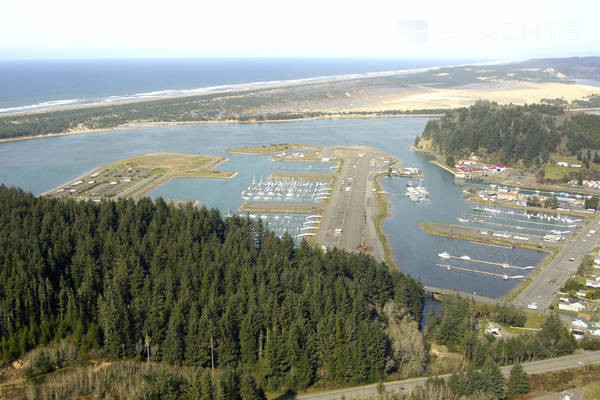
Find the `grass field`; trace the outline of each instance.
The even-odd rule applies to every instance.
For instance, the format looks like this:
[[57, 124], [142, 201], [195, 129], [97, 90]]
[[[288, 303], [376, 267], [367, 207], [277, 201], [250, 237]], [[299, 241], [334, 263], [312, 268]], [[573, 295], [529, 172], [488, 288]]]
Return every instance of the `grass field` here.
[[253, 146], [232, 148], [225, 151], [233, 153], [250, 154], [268, 154], [299, 149], [313, 150], [317, 151], [321, 148], [314, 146], [309, 146], [297, 144], [270, 144], [272, 145]]
[[585, 391], [586, 395], [586, 400], [600, 400], [600, 382], [596, 382], [589, 384], [582, 388]]
[[375, 217], [375, 226], [378, 237], [382, 245], [384, 253], [384, 261], [392, 268], [398, 268], [397, 264], [396, 264], [390, 244], [382, 228], [383, 221], [389, 216], [389, 204], [383, 193], [379, 193], [383, 191], [383, 190], [377, 176], [374, 180], [374, 186], [378, 193], [376, 194], [377, 214]]
[[106, 167], [111, 170], [128, 168], [135, 169], [159, 169], [168, 172], [181, 172], [195, 170], [205, 169], [211, 161], [217, 161], [222, 157], [176, 153], [152, 153], [115, 162]]
[[[578, 160], [575, 156], [568, 157], [564, 156], [559, 156], [561, 157], [556, 157], [549, 161], [545, 168], [545, 178], [552, 180], [562, 180], [566, 177], [568, 177], [570, 172], [581, 172], [585, 174], [585, 168], [575, 168], [562, 166], [558, 166], [556, 162], [562, 161], [567, 162], [571, 165], [572, 164], [584, 164], [583, 162]], [[600, 164], [590, 162], [590, 170], [595, 171], [596, 173], [600, 172]]]

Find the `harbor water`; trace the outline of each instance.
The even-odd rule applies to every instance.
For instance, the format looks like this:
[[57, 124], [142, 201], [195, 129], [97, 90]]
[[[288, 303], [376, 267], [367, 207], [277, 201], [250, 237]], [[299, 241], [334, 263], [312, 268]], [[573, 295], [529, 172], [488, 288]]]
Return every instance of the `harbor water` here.
[[[208, 207], [217, 207], [224, 213], [236, 211], [243, 201], [241, 194], [255, 181], [266, 178], [273, 172], [300, 171], [306, 166], [269, 161], [270, 155], [243, 155], [225, 153], [226, 148], [267, 145], [273, 143], [303, 143], [309, 145], [365, 144], [378, 148], [401, 160], [403, 166], [417, 167], [423, 171], [423, 184], [430, 194], [430, 201], [421, 203], [412, 202], [404, 195], [407, 178], [383, 177], [381, 182], [391, 204], [391, 216], [384, 221], [383, 228], [392, 246], [394, 256], [400, 269], [422, 280], [426, 285], [451, 288], [497, 297], [503, 296], [518, 283], [515, 279], [504, 279], [456, 270], [444, 270], [435, 265], [441, 262], [437, 254], [445, 251], [454, 255], [467, 255], [474, 260], [485, 260], [513, 265], [538, 266], [545, 254], [535, 251], [492, 246], [433, 236], [423, 231], [419, 225], [428, 221], [457, 224], [457, 219], [472, 211], [473, 205], [465, 200], [462, 187], [456, 184], [452, 174], [430, 163], [427, 158], [410, 150], [415, 137], [422, 134], [427, 118], [405, 117], [401, 118], [328, 120], [257, 124], [208, 124], [137, 128], [0, 143], [0, 183], [21, 188], [39, 194], [84, 174], [94, 168], [118, 160], [152, 152], [179, 152], [225, 156], [230, 160], [220, 165], [218, 169], [238, 171], [237, 176], [231, 179], [175, 179], [154, 190], [150, 195], [181, 199], [197, 200]], [[476, 269], [502, 274], [502, 266], [481, 264]], [[313, 167], [313, 172], [329, 169], [329, 165], [319, 166], [317, 162]]]

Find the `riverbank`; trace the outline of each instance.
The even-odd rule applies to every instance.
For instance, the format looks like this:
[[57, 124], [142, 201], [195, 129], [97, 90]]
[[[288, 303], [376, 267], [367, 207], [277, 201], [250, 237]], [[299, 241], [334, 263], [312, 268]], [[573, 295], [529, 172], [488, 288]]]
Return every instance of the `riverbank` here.
[[[523, 169], [513, 169], [520, 177], [515, 178], [520, 180], [516, 180], [510, 176], [504, 176], [505, 172], [498, 175], [479, 175], [475, 178], [481, 181], [487, 183], [505, 186], [509, 186], [521, 189], [535, 190], [553, 192], [566, 192], [583, 195], [597, 195], [598, 191], [590, 188], [576, 187], [569, 185], [544, 184], [536, 183], [523, 183], [522, 180], [527, 180], [525, 176], [532, 174], [528, 171]], [[465, 175], [446, 165], [440, 161], [442, 157], [434, 151], [411, 146], [411, 150], [422, 154], [433, 159], [429, 162], [449, 172], [459, 179], [464, 178]]]
[[383, 223], [391, 214], [391, 204], [385, 196], [382, 186], [379, 180], [383, 174], [375, 176], [373, 185], [377, 192], [376, 197], [377, 213], [374, 220], [376, 235], [377, 233], [377, 239], [383, 250], [384, 260], [391, 268], [400, 269], [395, 259], [392, 247], [388, 239], [383, 230]]
[[[155, 122], [145, 121], [132, 121], [117, 126], [98, 129], [88, 129], [86, 128], [76, 129], [55, 133], [9, 138], [0, 138], [0, 143], [44, 138], [100, 132], [107, 132], [124, 129], [150, 129], [160, 127], [176, 126], [195, 125], [209, 125], [213, 124], [234, 125], [273, 123], [284, 123], [299, 122], [315, 120], [333, 120], [356, 119], [400, 118], [432, 118], [439, 117], [443, 114], [430, 113], [407, 114], [383, 114], [379, 112], [365, 113], [341, 113], [310, 117], [303, 117], [283, 119], [256, 120], [220, 120], [198, 121], [159, 121]], [[258, 153], [246, 153], [249, 154], [260, 154]], [[236, 153], [235, 151], [230, 153]]]

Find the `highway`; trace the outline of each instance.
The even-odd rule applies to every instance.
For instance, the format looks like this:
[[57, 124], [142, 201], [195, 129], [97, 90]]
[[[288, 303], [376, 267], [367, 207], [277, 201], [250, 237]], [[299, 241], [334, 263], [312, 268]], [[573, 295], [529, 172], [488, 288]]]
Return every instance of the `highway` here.
[[591, 222], [587, 224], [577, 237], [568, 240], [560, 253], [556, 255], [552, 262], [539, 272], [536, 277], [521, 293], [513, 304], [524, 307], [532, 303], [536, 303], [538, 307], [538, 311], [547, 311], [554, 298], [560, 289], [567, 281], [572, 276], [576, 273], [585, 256], [593, 251], [594, 248], [600, 239], [600, 233], [597, 232], [590, 236], [586, 236], [590, 230], [600, 231], [600, 213]]
[[[580, 361], [585, 366], [600, 364], [600, 351], [595, 351], [538, 361], [523, 363], [522, 365], [525, 371], [529, 374], [539, 374], [580, 367], [579, 366]], [[292, 398], [306, 400], [325, 400], [340, 399], [343, 395], [345, 399], [357, 399], [374, 398], [378, 396], [376, 383], [370, 385], [360, 386], [313, 394], [302, 395], [298, 395]], [[390, 393], [394, 392], [407, 391], [425, 383], [428, 377], [422, 377], [385, 383], [386, 392]], [[510, 366], [500, 368], [504, 375], [508, 377], [511, 367]], [[443, 375], [440, 377], [447, 377], [450, 375]]]

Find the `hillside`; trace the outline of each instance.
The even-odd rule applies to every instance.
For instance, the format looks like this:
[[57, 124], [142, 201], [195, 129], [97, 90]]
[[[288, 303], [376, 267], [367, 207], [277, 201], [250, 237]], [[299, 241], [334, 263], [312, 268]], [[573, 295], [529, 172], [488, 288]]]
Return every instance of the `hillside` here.
[[484, 160], [512, 165], [520, 164], [526, 167], [545, 164], [552, 155], [573, 156], [596, 158], [596, 152], [600, 150], [600, 116], [581, 113], [566, 112], [562, 109], [554, 106], [537, 104], [520, 106], [504, 106], [480, 100], [474, 106], [448, 111], [440, 120], [432, 120], [428, 122], [421, 137], [417, 139], [417, 148], [433, 152], [445, 157], [465, 157], [476, 156]]
[[546, 69], [550, 68], [570, 79], [600, 79], [600, 57], [589, 56], [589, 57], [548, 58], [538, 59], [533, 59], [515, 64], [524, 69]]
[[[391, 372], [411, 366], [418, 373], [425, 362], [425, 348], [416, 324], [421, 316], [423, 289], [416, 281], [367, 256], [332, 250], [325, 254], [305, 242], [296, 247], [289, 236], [279, 239], [260, 223], [237, 217], [223, 219], [216, 210], [168, 206], [161, 200], [120, 200], [116, 202], [78, 202], [32, 196], [19, 190], [0, 186], [0, 353], [4, 366], [26, 354], [30, 349], [67, 341], [80, 362], [94, 358], [122, 358], [164, 362], [168, 364], [224, 369], [243, 367], [251, 369], [263, 390], [301, 389], [318, 382], [372, 382]], [[65, 366], [45, 356], [28, 366], [34, 375]], [[413, 337], [410, 343], [393, 338]]]

